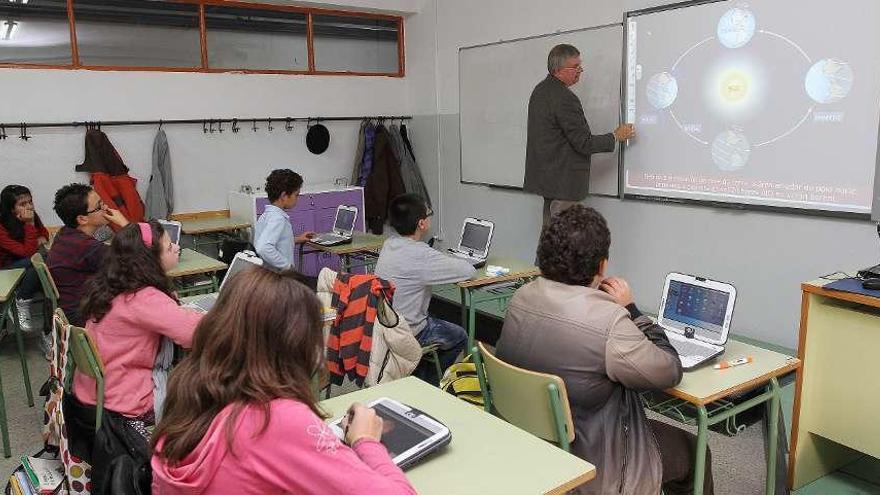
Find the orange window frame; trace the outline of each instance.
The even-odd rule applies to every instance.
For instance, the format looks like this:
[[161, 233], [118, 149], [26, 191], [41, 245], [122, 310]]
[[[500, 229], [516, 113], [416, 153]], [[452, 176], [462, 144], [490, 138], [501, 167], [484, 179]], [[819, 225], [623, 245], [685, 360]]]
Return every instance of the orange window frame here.
[[[66, 65], [33, 64], [25, 63], [0, 63], [0, 68], [114, 71], [188, 72], [209, 73], [278, 74], [303, 75], [370, 76], [395, 77], [405, 77], [405, 49], [404, 20], [402, 16], [350, 11], [243, 2], [231, 0], [169, 0], [173, 2], [198, 5], [201, 67], [156, 67], [88, 65], [80, 63], [76, 33], [76, 22], [74, 8], [74, 0], [67, 0], [67, 9], [71, 46], [71, 56], [72, 64]], [[205, 12], [205, 5], [245, 8], [255, 10], [295, 12], [306, 14], [307, 29], [308, 70], [303, 71], [287, 70], [265, 70], [222, 68], [211, 68], [208, 63], [207, 50], [207, 34]], [[319, 71], [315, 69], [313, 21], [313, 15], [329, 15], [389, 20], [397, 23], [398, 71], [391, 73], [343, 71]]]

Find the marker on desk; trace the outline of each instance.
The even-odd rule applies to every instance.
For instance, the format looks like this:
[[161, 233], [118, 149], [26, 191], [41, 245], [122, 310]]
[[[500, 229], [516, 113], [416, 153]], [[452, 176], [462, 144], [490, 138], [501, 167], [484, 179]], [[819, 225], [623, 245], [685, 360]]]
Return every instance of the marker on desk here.
[[714, 365], [714, 369], [725, 369], [753, 362], [753, 357], [749, 356], [735, 359], [730, 361], [724, 361]]

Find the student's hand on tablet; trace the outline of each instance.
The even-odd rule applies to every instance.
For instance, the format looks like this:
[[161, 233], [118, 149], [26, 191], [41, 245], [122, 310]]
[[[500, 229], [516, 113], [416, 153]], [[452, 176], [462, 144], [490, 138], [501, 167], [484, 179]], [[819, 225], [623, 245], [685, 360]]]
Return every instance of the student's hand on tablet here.
[[295, 243], [303, 243], [308, 241], [316, 236], [316, 232], [310, 231], [308, 231], [303, 233], [295, 238]]
[[383, 428], [383, 423], [382, 418], [377, 415], [374, 410], [356, 402], [352, 404], [345, 419], [343, 419], [342, 426], [345, 432], [345, 443], [352, 445], [359, 440], [366, 439], [377, 441], [381, 439]]
[[617, 277], [610, 277], [603, 280], [600, 285], [599, 289], [611, 295], [619, 305], [625, 307], [634, 302], [632, 292], [628, 284], [624, 279]]

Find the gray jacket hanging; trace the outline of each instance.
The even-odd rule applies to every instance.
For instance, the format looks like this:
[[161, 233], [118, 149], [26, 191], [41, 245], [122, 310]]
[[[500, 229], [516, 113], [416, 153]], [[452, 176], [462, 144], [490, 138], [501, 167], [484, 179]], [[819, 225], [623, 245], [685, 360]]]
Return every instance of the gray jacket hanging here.
[[149, 184], [146, 195], [146, 219], [166, 219], [173, 211], [173, 184], [171, 167], [170, 152], [165, 132], [160, 128], [156, 135], [153, 146], [152, 169]]
[[389, 132], [392, 149], [400, 164], [401, 176], [407, 193], [412, 193], [421, 196], [426, 202], [429, 207], [432, 207], [432, 202], [422, 175], [413, 155], [409, 151], [405, 143], [398, 126], [393, 124], [389, 129]]

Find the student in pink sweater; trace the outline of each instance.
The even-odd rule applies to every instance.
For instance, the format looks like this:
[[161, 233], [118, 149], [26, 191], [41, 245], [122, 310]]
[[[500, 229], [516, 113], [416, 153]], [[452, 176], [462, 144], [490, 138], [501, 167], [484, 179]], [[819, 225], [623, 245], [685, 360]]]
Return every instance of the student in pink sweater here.
[[[145, 429], [154, 425], [152, 372], [162, 337], [166, 336], [183, 347], [190, 347], [195, 329], [202, 317], [201, 313], [183, 308], [179, 305], [172, 282], [165, 272], [177, 265], [179, 250], [157, 221], [146, 223], [131, 224], [119, 231], [113, 240], [103, 265], [87, 284], [86, 294], [82, 304], [82, 316], [86, 323], [85, 329], [94, 340], [104, 366], [105, 394], [104, 408], [141, 423]], [[74, 377], [74, 396], [81, 405], [92, 406], [96, 405], [95, 380], [77, 370]]]
[[344, 444], [328, 428], [310, 385], [312, 377], [324, 370], [321, 307], [315, 295], [290, 272], [279, 273], [256, 267], [243, 271], [227, 282], [216, 305], [197, 327], [191, 354], [171, 373], [164, 415], [154, 434], [153, 495], [341, 494], [415, 494], [414, 489], [380, 442], [382, 421], [373, 410], [354, 403]]

